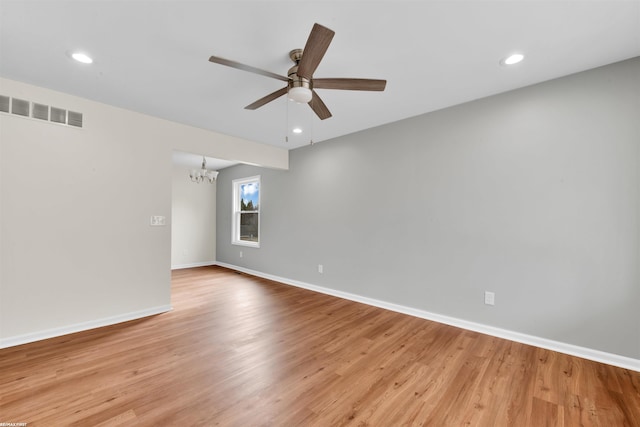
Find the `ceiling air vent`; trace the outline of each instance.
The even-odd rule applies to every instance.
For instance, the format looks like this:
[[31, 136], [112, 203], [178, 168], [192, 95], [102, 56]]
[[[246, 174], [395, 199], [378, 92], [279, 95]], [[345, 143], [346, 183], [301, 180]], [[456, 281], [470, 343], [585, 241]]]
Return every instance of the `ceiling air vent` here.
[[66, 110], [54, 107], [51, 107], [51, 119], [50, 117], [51, 122], [66, 124]]
[[32, 112], [32, 117], [35, 118], [43, 120], [49, 120], [49, 106], [41, 104], [35, 103], [33, 103]]
[[0, 111], [2, 112], [9, 113], [10, 109], [10, 97], [0, 95]]
[[74, 112], [69, 110], [68, 115], [68, 125], [79, 127], [82, 127], [83, 123], [83, 117], [82, 113]]
[[8, 113], [54, 123], [62, 124], [79, 128], [83, 128], [83, 113], [68, 111], [64, 109], [25, 100], [15, 98], [8, 96], [0, 95], [0, 113]]
[[14, 114], [28, 117], [29, 115], [29, 109], [30, 105], [29, 101], [21, 100], [22, 99], [13, 98], [12, 101], [12, 113]]

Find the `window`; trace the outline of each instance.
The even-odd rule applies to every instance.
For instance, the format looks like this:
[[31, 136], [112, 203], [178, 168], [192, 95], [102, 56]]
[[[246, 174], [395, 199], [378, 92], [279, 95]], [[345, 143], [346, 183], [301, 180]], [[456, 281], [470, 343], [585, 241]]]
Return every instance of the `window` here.
[[260, 213], [260, 176], [246, 178], [233, 180], [233, 227], [232, 244], [259, 247]]

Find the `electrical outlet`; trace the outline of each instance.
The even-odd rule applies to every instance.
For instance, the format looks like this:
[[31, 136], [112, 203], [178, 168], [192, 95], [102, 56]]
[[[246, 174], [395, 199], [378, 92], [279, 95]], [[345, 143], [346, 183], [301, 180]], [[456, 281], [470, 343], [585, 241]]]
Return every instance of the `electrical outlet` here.
[[318, 266], [318, 273], [323, 274], [323, 266], [324, 265], [320, 264]]
[[495, 305], [495, 292], [485, 291], [484, 298], [484, 303], [487, 305]]
[[242, 258], [243, 258], [243, 253], [241, 250], [239, 253], [239, 257]]

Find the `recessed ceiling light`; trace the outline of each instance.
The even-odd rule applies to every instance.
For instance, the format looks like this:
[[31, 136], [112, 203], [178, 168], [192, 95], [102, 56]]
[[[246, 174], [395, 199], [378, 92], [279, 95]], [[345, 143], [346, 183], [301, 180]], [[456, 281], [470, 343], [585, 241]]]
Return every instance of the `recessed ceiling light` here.
[[516, 64], [520, 62], [524, 59], [524, 55], [522, 54], [517, 53], [509, 56], [501, 60], [500, 63], [502, 65], [512, 65]]
[[75, 52], [71, 54], [72, 58], [77, 61], [86, 64], [91, 64], [93, 61], [93, 59], [87, 55], [83, 53], [79, 52]]
[[298, 134], [302, 133], [302, 129], [300, 128], [295, 128], [291, 131], [294, 131], [292, 132]]

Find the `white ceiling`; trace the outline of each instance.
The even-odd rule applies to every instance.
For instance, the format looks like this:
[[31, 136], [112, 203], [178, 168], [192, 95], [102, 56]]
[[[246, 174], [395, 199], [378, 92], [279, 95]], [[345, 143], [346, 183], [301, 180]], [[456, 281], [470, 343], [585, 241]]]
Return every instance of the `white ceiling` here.
[[[640, 0], [620, 1], [410, 1], [312, 1], [122, 1], [0, 0], [0, 75], [174, 121], [269, 144], [290, 148], [320, 141], [640, 55]], [[212, 54], [284, 75], [292, 64], [287, 55], [291, 49], [302, 48], [315, 21], [337, 32], [314, 77], [354, 77], [387, 79], [385, 92], [318, 91], [334, 117], [320, 122], [306, 105], [297, 105], [281, 98], [253, 112], [242, 108], [284, 85], [281, 81], [208, 62]], [[526, 55], [525, 61], [511, 68], [499, 66], [500, 59], [516, 50]], [[77, 63], [69, 58], [68, 51], [83, 50], [96, 60], [91, 66]], [[290, 134], [287, 129], [299, 123], [305, 130], [301, 136]]]

